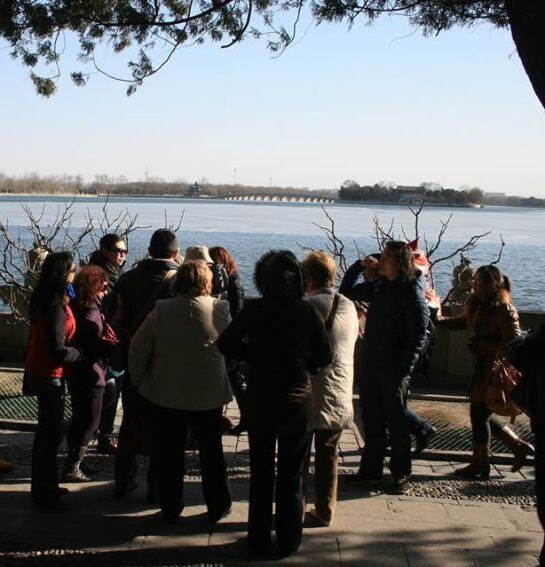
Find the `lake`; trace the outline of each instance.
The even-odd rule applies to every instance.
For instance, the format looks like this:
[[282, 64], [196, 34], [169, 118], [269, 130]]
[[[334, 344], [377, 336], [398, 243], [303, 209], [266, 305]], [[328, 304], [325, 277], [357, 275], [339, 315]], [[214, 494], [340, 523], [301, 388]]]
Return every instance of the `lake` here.
[[[300, 257], [304, 256], [305, 248], [325, 248], [328, 240], [317, 225], [329, 226], [320, 205], [308, 203], [246, 202], [200, 199], [154, 198], [111, 198], [106, 208], [111, 219], [126, 210], [137, 217], [137, 225], [145, 227], [130, 235], [128, 265], [132, 264], [146, 253], [149, 238], [154, 229], [164, 227], [165, 223], [177, 225], [180, 215], [184, 215], [179, 237], [182, 249], [195, 244], [221, 245], [230, 250], [236, 259], [249, 294], [255, 293], [252, 281], [253, 266], [262, 253], [272, 248], [290, 249]], [[434, 242], [441, 226], [441, 220], [446, 221], [452, 213], [452, 219], [434, 258], [449, 255], [473, 235], [489, 232], [468, 255], [475, 266], [492, 262], [498, 257], [501, 234], [506, 244], [499, 266], [512, 278], [515, 304], [520, 309], [545, 311], [545, 243], [544, 234], [545, 209], [527, 209], [504, 207], [466, 208], [425, 207], [420, 217], [421, 246], [425, 235], [430, 243]], [[402, 226], [411, 238], [414, 234], [414, 219], [406, 206], [368, 205], [336, 203], [325, 206], [335, 222], [336, 234], [344, 241], [346, 257], [351, 261], [357, 258], [356, 243], [360, 250], [369, 253], [377, 251], [372, 218], [377, 217], [386, 229], [394, 218], [394, 235], [402, 238]], [[0, 196], [0, 219], [9, 221], [10, 229], [27, 243], [28, 233], [24, 230], [28, 222], [21, 205], [25, 202], [35, 214], [43, 214], [40, 224], [46, 229], [54, 222], [56, 214], [67, 198], [63, 197], [44, 197]], [[105, 199], [78, 197], [73, 204], [72, 232], [85, 225], [86, 215], [100, 216]], [[459, 261], [457, 257], [438, 264], [434, 270], [436, 285], [441, 295], [449, 291], [452, 268]], [[87, 244], [86, 254], [92, 248]]]

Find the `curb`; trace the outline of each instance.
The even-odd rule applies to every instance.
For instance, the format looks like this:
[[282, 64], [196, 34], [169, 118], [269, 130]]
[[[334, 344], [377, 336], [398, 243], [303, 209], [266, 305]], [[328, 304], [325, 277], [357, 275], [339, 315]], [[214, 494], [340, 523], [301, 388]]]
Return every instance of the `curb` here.
[[23, 431], [28, 432], [35, 431], [37, 427], [37, 422], [35, 421], [18, 420], [12, 419], [0, 419], [0, 429], [4, 430], [15, 431]]

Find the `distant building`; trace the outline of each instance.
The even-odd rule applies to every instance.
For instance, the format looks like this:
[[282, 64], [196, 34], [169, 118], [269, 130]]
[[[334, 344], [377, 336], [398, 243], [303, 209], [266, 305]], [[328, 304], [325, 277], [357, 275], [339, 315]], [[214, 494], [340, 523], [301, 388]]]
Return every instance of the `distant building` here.
[[203, 190], [196, 181], [194, 184], [190, 186], [187, 192], [186, 196], [191, 197], [201, 197], [203, 194]]

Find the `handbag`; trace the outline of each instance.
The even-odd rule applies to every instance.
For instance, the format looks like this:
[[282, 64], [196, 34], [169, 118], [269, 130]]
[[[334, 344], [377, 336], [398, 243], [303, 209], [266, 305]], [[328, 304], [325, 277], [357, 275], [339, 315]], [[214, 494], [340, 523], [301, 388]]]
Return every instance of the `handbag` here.
[[516, 416], [521, 414], [524, 410], [517, 406], [511, 397], [511, 393], [521, 379], [521, 373], [508, 361], [506, 357], [499, 357], [493, 361], [486, 393], [486, 405], [489, 410], [498, 415], [509, 417], [513, 423]]

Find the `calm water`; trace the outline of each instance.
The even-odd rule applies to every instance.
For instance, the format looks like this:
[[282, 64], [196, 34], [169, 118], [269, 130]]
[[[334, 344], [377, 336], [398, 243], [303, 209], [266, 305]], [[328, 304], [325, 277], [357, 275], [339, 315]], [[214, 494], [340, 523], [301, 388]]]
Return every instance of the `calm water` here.
[[[137, 224], [146, 227], [131, 235], [129, 265], [144, 255], [152, 230], [165, 226], [165, 212], [168, 224], [177, 224], [180, 215], [184, 213], [182, 228], [179, 234], [182, 248], [195, 244], [222, 245], [229, 249], [236, 258], [249, 293], [253, 292], [252, 275], [253, 265], [262, 253], [272, 248], [292, 249], [299, 256], [304, 256], [303, 247], [324, 248], [328, 242], [317, 224], [329, 225], [321, 207], [315, 204], [289, 203], [258, 203], [211, 200], [115, 198], [108, 202], [108, 214], [112, 219], [126, 209], [137, 216]], [[525, 209], [502, 207], [488, 207], [484, 209], [456, 209], [429, 207], [422, 212], [419, 233], [433, 243], [443, 220], [454, 215], [435, 258], [447, 255], [475, 234], [490, 232], [469, 255], [475, 265], [491, 262], [497, 258], [501, 234], [506, 243], [500, 266], [513, 280], [515, 304], [522, 309], [545, 310], [545, 244], [544, 233], [545, 209]], [[409, 236], [414, 235], [414, 219], [406, 207], [333, 204], [326, 208], [335, 221], [337, 234], [344, 240], [347, 258], [356, 259], [355, 242], [364, 253], [374, 252], [378, 248], [373, 236], [373, 217], [377, 216], [383, 226], [389, 226], [393, 218], [395, 236], [401, 236], [402, 225]], [[46, 228], [54, 222], [57, 211], [66, 199], [57, 197], [0, 197], [0, 219], [9, 221], [11, 229], [25, 240], [29, 237], [24, 229], [27, 223], [21, 204], [26, 202], [36, 214], [44, 213], [40, 224]], [[80, 198], [73, 205], [72, 231], [76, 232], [85, 222], [86, 213], [99, 217], [105, 201], [95, 198]], [[435, 272], [436, 285], [442, 295], [450, 289], [450, 275], [457, 258], [437, 265]]]

